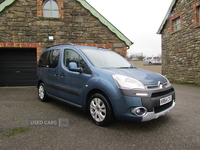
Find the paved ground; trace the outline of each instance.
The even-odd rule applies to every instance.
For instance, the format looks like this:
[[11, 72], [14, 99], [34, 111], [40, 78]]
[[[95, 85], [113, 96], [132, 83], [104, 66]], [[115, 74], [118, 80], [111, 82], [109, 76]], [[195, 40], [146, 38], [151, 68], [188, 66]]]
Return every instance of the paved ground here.
[[177, 100], [176, 107], [168, 114], [156, 120], [144, 123], [124, 122], [117, 121], [112, 125], [108, 127], [99, 127], [93, 124], [86, 113], [64, 104], [56, 101], [52, 101], [45, 103], [40, 102], [37, 97], [36, 87], [16, 88], [0, 88], [0, 150], [45, 150], [49, 149], [58, 150], [70, 149], [77, 150], [83, 149], [92, 150], [125, 150], [129, 149], [150, 150], [200, 150], [200, 118], [199, 114], [200, 110], [200, 86], [188, 85], [174, 84]]

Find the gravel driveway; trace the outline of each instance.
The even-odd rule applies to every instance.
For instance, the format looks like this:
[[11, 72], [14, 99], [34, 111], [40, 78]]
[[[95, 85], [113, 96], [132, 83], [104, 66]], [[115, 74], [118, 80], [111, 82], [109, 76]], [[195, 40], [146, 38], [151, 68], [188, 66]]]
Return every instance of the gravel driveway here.
[[117, 121], [109, 127], [101, 127], [94, 125], [86, 113], [73, 107], [67, 105], [53, 100], [49, 102], [45, 103], [40, 102], [37, 97], [37, 91], [35, 87], [7, 88], [0, 88], [0, 150], [8, 150], [44, 150], [48, 149], [59, 150], [65, 149], [70, 150], [81, 150], [79, 149], [96, 150], [128, 150], [126, 149], [155, 150], [180, 150], [200, 150], [200, 119], [199, 115], [200, 109], [200, 86], [179, 84], [173, 84], [176, 92], [176, 105], [174, 109], [164, 116], [153, 121], [142, 123]]

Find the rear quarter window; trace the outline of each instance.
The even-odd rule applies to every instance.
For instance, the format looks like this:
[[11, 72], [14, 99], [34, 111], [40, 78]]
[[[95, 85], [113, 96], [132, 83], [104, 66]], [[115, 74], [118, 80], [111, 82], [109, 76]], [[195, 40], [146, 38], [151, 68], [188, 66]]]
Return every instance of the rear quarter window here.
[[51, 50], [49, 53], [49, 67], [51, 68], [55, 68], [58, 64], [60, 54], [60, 50], [58, 49], [54, 50]]
[[38, 66], [41, 67], [47, 67], [47, 66], [51, 68], [55, 68], [58, 64], [60, 54], [60, 50], [58, 49], [54, 49], [56, 50], [52, 50], [44, 52], [41, 56], [39, 60], [39, 62]]
[[41, 56], [39, 60], [38, 66], [41, 67], [46, 67], [48, 64], [47, 60], [48, 62], [48, 57], [49, 51], [45, 52], [41, 55]]

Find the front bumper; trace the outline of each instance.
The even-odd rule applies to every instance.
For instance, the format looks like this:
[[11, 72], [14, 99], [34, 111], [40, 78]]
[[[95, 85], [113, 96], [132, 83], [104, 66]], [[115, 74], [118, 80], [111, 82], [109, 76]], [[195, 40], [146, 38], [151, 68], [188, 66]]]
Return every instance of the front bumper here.
[[[172, 86], [168, 88], [166, 88], [158, 90], [137, 91], [133, 90], [128, 91], [124, 90], [121, 90], [122, 98], [116, 110], [117, 114], [116, 113], [116, 118], [120, 120], [137, 121], [142, 122], [149, 121], [155, 119], [156, 119], [161, 116], [166, 114], [168, 112], [174, 108], [175, 104], [175, 92]], [[135, 107], [136, 109], [138, 107], [143, 107], [148, 111], [142, 116], [138, 116], [133, 114], [132, 111]], [[160, 104], [160, 100], [163, 98], [168, 97], [168, 96], [172, 96], [172, 101], [169, 102], [163, 105]], [[136, 92], [137, 93], [148, 93], [148, 96], [137, 96]]]
[[151, 112], [147, 112], [147, 114], [146, 115], [142, 117], [142, 122], [149, 121], [154, 119], [158, 119], [157, 118], [164, 115], [174, 108], [175, 104], [175, 102], [173, 99], [172, 104], [169, 108], [168, 108], [163, 111], [159, 112], [160, 113]]

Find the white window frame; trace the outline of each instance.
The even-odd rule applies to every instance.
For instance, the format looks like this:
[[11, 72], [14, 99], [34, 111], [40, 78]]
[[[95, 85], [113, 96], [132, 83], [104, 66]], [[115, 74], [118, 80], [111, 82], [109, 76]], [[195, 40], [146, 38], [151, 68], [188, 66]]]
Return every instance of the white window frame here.
[[181, 28], [181, 22], [180, 17], [178, 17], [174, 19], [173, 22], [174, 32], [180, 30]]
[[[43, 4], [43, 17], [58, 18], [59, 18], [59, 9], [58, 4], [56, 0], [45, 0]], [[45, 8], [48, 3], [50, 3], [50, 8]], [[54, 7], [57, 7], [55, 8], [53, 8], [53, 7], [54, 4]]]

